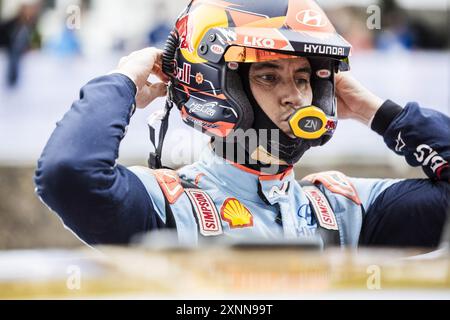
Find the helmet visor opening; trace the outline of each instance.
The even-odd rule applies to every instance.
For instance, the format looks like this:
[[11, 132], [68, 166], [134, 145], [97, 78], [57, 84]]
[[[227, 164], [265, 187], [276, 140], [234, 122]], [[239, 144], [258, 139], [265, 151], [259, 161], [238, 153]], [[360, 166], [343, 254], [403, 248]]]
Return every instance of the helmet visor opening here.
[[231, 46], [227, 51], [224, 56], [226, 62], [251, 63], [270, 61], [282, 59], [287, 59], [298, 58], [298, 56], [281, 53], [273, 51], [258, 49], [249, 47]]
[[[224, 55], [225, 62], [250, 63], [254, 63], [270, 61], [278, 60], [283, 59], [292, 59], [300, 57], [314, 57], [314, 55], [292, 55], [287, 53], [275, 51], [259, 49], [250, 47], [230, 46]], [[338, 65], [339, 71], [350, 71], [349, 58], [341, 59], [336, 59], [330, 58], [330, 59], [338, 61]]]

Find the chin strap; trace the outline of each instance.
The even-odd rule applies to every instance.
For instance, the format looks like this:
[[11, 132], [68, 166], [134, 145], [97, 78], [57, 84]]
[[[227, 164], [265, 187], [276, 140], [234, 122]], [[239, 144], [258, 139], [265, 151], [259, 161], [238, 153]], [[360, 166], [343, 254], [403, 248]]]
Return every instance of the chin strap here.
[[[150, 153], [148, 163], [149, 168], [154, 169], [159, 169], [164, 168], [162, 165], [162, 150], [164, 142], [169, 125], [169, 116], [174, 104], [167, 98], [164, 110], [160, 110], [154, 113], [149, 117], [148, 122], [149, 132], [150, 136], [150, 140], [155, 150], [155, 151]], [[158, 143], [156, 146], [156, 130], [154, 127], [155, 122], [161, 121], [159, 132]]]

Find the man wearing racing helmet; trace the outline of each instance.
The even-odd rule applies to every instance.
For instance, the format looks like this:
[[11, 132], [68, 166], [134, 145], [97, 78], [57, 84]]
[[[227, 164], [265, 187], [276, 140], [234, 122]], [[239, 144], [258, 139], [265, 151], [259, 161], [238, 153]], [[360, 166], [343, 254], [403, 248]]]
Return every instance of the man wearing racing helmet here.
[[[321, 9], [312, 0], [267, 2], [245, 1], [193, 0], [180, 17], [163, 53], [152, 48], [136, 52], [120, 61], [118, 69], [106, 76], [93, 80], [82, 89], [81, 98], [66, 115], [50, 139], [38, 164], [35, 180], [38, 194], [47, 205], [58, 213], [69, 228], [90, 244], [128, 244], [134, 235], [158, 229], [175, 229], [181, 243], [196, 244], [200, 238], [221, 237], [266, 239], [316, 237], [326, 246], [339, 245], [355, 247], [361, 245], [437, 246], [450, 200], [450, 120], [447, 116], [411, 103], [403, 108], [390, 101], [383, 102], [348, 75], [336, 73], [348, 70], [349, 44], [337, 34]], [[299, 182], [295, 180], [292, 167], [309, 148], [325, 144], [336, 130], [338, 113], [341, 118], [351, 118], [361, 121], [383, 136], [387, 146], [406, 159], [411, 166], [422, 166], [429, 179], [405, 180], [352, 179], [339, 172], [329, 172], [312, 175]], [[151, 169], [139, 167], [127, 168], [116, 164], [120, 142], [136, 106], [143, 108], [156, 98], [165, 94], [168, 82], [168, 98], [160, 136], [165, 137], [168, 115], [173, 103], [180, 111], [185, 123], [211, 136], [210, 147], [198, 162], [177, 171], [161, 168], [162, 139], [149, 161]], [[160, 77], [163, 83], [151, 84], [146, 81], [151, 73]], [[250, 143], [246, 136], [249, 131], [256, 132], [257, 143]]]

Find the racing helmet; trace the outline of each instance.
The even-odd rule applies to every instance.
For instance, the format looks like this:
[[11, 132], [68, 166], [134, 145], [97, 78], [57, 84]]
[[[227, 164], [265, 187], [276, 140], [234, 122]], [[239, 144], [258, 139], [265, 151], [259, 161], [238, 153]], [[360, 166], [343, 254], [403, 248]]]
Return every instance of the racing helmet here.
[[[301, 56], [309, 59], [312, 69], [311, 84], [313, 92], [313, 109], [305, 115], [291, 120], [299, 123], [293, 130], [296, 136], [308, 139], [321, 139], [320, 145], [326, 143], [331, 137], [337, 125], [337, 108], [334, 77], [337, 72], [349, 70], [348, 60], [352, 46], [338, 34], [328, 18], [319, 6], [313, 0], [283, 0], [271, 1], [249, 0], [192, 0], [178, 18], [176, 24], [167, 41], [163, 56], [163, 70], [171, 79], [169, 86], [169, 99], [178, 107], [185, 123], [212, 136], [224, 138], [234, 130], [251, 128], [254, 118], [254, 112], [239, 74], [239, 64], [293, 58]], [[313, 130], [308, 129], [309, 120], [320, 121], [314, 124]]]

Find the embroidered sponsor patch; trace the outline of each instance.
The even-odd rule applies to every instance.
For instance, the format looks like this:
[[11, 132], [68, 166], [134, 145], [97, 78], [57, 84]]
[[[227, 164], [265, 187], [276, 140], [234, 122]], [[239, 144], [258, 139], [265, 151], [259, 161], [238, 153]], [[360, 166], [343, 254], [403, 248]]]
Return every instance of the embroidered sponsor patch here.
[[335, 215], [328, 201], [323, 193], [319, 191], [316, 187], [303, 187], [304, 192], [312, 204], [316, 213], [317, 218], [320, 225], [322, 227], [329, 230], [339, 230]]
[[327, 189], [334, 193], [342, 195], [351, 200], [358, 205], [361, 205], [362, 203], [358, 195], [356, 190], [350, 180], [343, 173], [335, 171], [329, 171], [331, 172], [326, 172], [315, 174], [310, 175], [304, 178], [303, 180], [309, 181], [315, 184], [320, 183], [324, 185]]
[[290, 184], [289, 181], [285, 182], [284, 182], [281, 187], [274, 185], [269, 192], [269, 197], [270, 199], [282, 196], [286, 196], [287, 193], [289, 189]]
[[184, 189], [181, 184], [181, 181], [176, 171], [169, 170], [165, 169], [160, 169], [162, 170], [157, 170], [153, 171], [157, 181], [160, 186], [162, 191], [163, 191], [164, 195], [170, 204], [174, 204], [184, 192]]
[[208, 194], [203, 191], [194, 189], [186, 189], [185, 191], [189, 198], [193, 206], [195, 214], [196, 214], [198, 221], [200, 232], [203, 236], [215, 236], [220, 235], [223, 233], [220, 216], [214, 203]]
[[238, 200], [234, 198], [229, 198], [223, 203], [221, 210], [221, 216], [224, 221], [228, 222], [232, 229], [239, 228], [253, 227], [253, 217], [249, 210]]

